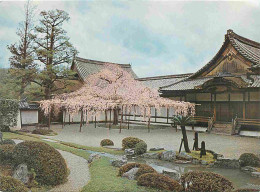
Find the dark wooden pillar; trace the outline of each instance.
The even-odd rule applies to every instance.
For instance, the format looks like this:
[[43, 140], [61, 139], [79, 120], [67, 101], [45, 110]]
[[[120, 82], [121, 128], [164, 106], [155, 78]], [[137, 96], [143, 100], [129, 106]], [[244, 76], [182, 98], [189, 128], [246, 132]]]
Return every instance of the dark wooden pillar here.
[[157, 109], [155, 107], [155, 123], [157, 120]]
[[121, 133], [122, 126], [123, 116], [123, 107], [122, 105], [121, 112], [121, 116], [120, 125], [120, 129], [119, 133]]
[[246, 109], [245, 96], [245, 92], [243, 92], [243, 119], [247, 118], [246, 117]]
[[49, 116], [48, 120], [49, 120], [48, 126], [49, 130], [51, 126], [51, 111], [50, 109]]
[[230, 93], [228, 93], [228, 117], [229, 121], [232, 120], [233, 117], [231, 113], [231, 107], [230, 96], [231, 98]]
[[109, 125], [109, 129], [111, 129], [111, 120], [112, 122], [111, 117], [111, 112], [112, 110], [110, 108], [110, 120]]
[[214, 108], [213, 109], [214, 121], [216, 121], [217, 116], [216, 103], [216, 93], [214, 93]]
[[83, 114], [83, 110], [81, 110], [81, 115], [80, 124], [80, 128], [79, 132], [81, 132], [82, 124]]
[[169, 108], [167, 108], [167, 124], [169, 121]]

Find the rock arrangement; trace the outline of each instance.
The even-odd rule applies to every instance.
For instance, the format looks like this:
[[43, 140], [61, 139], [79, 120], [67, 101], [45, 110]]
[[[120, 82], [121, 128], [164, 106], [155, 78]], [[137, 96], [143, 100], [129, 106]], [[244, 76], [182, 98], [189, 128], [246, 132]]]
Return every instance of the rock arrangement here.
[[248, 166], [244, 166], [246, 167], [242, 167], [241, 170], [242, 171], [246, 173], [248, 173], [253, 177], [255, 177], [260, 178], [260, 173], [256, 167]]

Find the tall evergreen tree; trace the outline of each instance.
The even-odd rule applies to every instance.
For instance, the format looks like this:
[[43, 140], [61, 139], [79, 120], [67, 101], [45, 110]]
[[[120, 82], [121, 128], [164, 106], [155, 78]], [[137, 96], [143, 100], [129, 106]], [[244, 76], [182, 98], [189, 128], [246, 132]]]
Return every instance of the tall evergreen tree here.
[[35, 27], [35, 31], [32, 36], [35, 45], [34, 48], [37, 58], [44, 67], [44, 69], [39, 73], [37, 78], [34, 82], [41, 86], [43, 89], [45, 99], [49, 99], [54, 91], [65, 87], [61, 87], [57, 88], [55, 85], [55, 82], [59, 81], [60, 77], [64, 78], [68, 78], [71, 74], [69, 69], [65, 67], [65, 64], [71, 62], [73, 57], [76, 53], [76, 50], [69, 41], [69, 39], [66, 35], [66, 31], [62, 27], [63, 23], [69, 20], [69, 15], [65, 11], [56, 9], [57, 10], [43, 11], [40, 14], [41, 18], [40, 19], [39, 25]]
[[28, 0], [26, 4], [25, 3], [25, 8], [24, 12], [25, 16], [24, 21], [20, 23], [20, 26], [17, 31], [17, 35], [19, 36], [19, 42], [9, 45], [8, 48], [10, 51], [12, 55], [9, 59], [11, 68], [9, 71], [11, 75], [16, 77], [16, 79], [19, 83], [19, 97], [23, 97], [24, 92], [27, 85], [34, 79], [36, 71], [36, 65], [34, 61], [34, 56], [33, 41], [31, 35], [33, 28], [33, 21], [34, 11], [35, 7], [33, 7], [30, 1], [31, 0]]

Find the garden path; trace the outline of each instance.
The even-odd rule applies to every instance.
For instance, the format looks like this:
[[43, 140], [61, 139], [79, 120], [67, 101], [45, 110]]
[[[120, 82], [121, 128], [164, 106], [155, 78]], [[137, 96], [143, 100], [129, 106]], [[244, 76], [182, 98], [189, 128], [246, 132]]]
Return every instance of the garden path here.
[[90, 175], [88, 165], [88, 161], [83, 158], [68, 152], [58, 150], [64, 158], [66, 160], [69, 170], [70, 168], [70, 173], [68, 177], [68, 181], [65, 183], [61, 185], [59, 185], [51, 189], [49, 192], [77, 192], [81, 190], [88, 182], [90, 179]]

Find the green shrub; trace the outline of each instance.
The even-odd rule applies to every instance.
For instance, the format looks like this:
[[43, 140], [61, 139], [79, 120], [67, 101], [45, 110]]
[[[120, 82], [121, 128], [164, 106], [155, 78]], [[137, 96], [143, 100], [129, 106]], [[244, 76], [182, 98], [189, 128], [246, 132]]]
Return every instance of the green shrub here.
[[13, 151], [15, 147], [15, 145], [7, 144], [3, 145], [0, 145], [0, 163], [5, 163], [7, 162], [12, 163], [13, 159]]
[[238, 189], [233, 192], [259, 192], [260, 190], [258, 189]]
[[232, 182], [220, 175], [215, 173], [209, 172], [197, 171], [193, 171], [184, 174], [181, 176], [180, 181], [181, 185], [182, 185], [186, 192], [192, 192], [196, 191], [205, 192], [229, 192], [233, 189], [233, 185]]
[[239, 159], [241, 167], [242, 166], [260, 166], [260, 160], [255, 154], [249, 153], [245, 153], [241, 155]]
[[141, 141], [142, 142], [137, 143], [135, 147], [135, 154], [139, 155], [143, 154], [147, 152], [147, 144], [145, 142]]
[[3, 140], [0, 144], [3, 145], [10, 144], [11, 145], [15, 145], [16, 144], [13, 140], [9, 139], [7, 139]]
[[130, 148], [135, 148], [136, 144], [142, 141], [144, 141], [140, 139], [135, 137], [127, 137], [123, 139], [122, 142], [122, 146], [123, 150]]
[[156, 171], [150, 166], [145, 164], [137, 163], [129, 163], [125, 165], [123, 165], [119, 170], [119, 174], [117, 175], [121, 176], [125, 173], [132, 169], [133, 168], [137, 167], [138, 168], [139, 168], [136, 174], [136, 178], [137, 178], [142, 175], [146, 173], [155, 173]]
[[163, 190], [176, 191], [181, 191], [182, 188], [180, 184], [176, 181], [168, 177], [161, 174], [155, 173], [147, 173], [140, 176], [137, 181], [137, 184], [143, 186], [155, 188]]
[[24, 184], [20, 181], [13, 178], [9, 176], [4, 176], [0, 177], [0, 191], [7, 192], [28, 192], [29, 190], [30, 189], [26, 188]]
[[32, 131], [32, 134], [46, 135], [50, 135], [49, 134], [53, 133], [53, 131], [49, 129], [50, 130], [44, 129], [36, 129]]
[[38, 183], [42, 185], [57, 185], [65, 182], [68, 175], [67, 165], [64, 159], [59, 152], [52, 147], [45, 143], [41, 142], [30, 141], [26, 141], [16, 145], [13, 152], [13, 156], [17, 165], [21, 163], [26, 163], [29, 169], [34, 169], [36, 176], [35, 178]]
[[10, 127], [6, 125], [0, 125], [0, 131], [3, 132], [10, 132]]
[[104, 139], [100, 142], [100, 146], [114, 146], [114, 144], [112, 140], [108, 139]]

